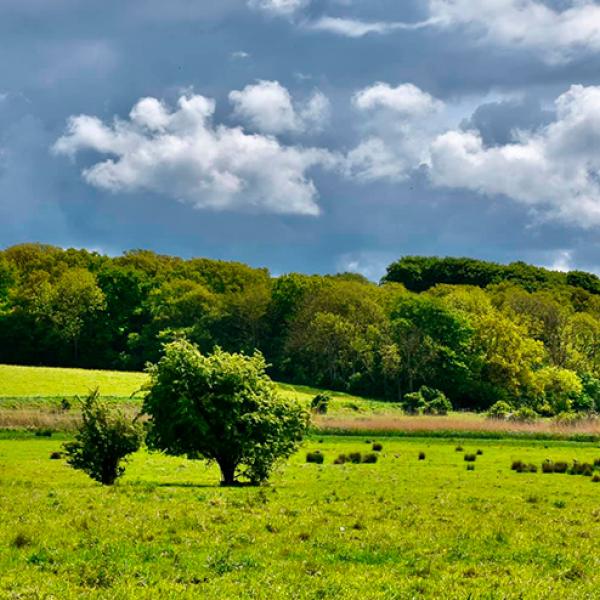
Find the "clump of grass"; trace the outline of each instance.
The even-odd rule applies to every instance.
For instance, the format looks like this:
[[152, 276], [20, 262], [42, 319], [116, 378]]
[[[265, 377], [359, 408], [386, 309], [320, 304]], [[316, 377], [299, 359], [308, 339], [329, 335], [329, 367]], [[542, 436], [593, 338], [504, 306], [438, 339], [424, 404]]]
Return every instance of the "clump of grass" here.
[[53, 460], [59, 460], [63, 458], [64, 457], [64, 453], [59, 451], [55, 451], [50, 454], [50, 459]]
[[464, 457], [464, 461], [472, 463], [476, 461], [476, 454], [465, 454]]
[[467, 471], [474, 471], [475, 469], [475, 465], [471, 463], [469, 464], [467, 464]]
[[555, 471], [555, 466], [553, 461], [546, 459], [542, 464], [542, 472], [545, 473], [554, 473]]
[[600, 468], [600, 458], [598, 458], [594, 460], [594, 464], [593, 462], [595, 468]]
[[334, 460], [333, 464], [336, 465], [342, 465], [348, 462], [348, 458], [345, 454], [341, 454]]
[[348, 455], [348, 460], [354, 464], [358, 464], [362, 462], [362, 454], [359, 452], [353, 452]]
[[311, 452], [307, 453], [306, 458], [306, 462], [309, 463], [319, 464], [323, 464], [324, 460], [324, 455], [319, 451], [314, 451], [316, 452]]
[[596, 474], [592, 477], [592, 482], [596, 483], [600, 482], [600, 475]]
[[17, 549], [23, 548], [30, 545], [32, 542], [31, 538], [23, 532], [19, 532], [13, 539], [11, 545], [15, 548], [19, 548]]
[[537, 466], [533, 464], [528, 464], [520, 460], [517, 460], [512, 463], [511, 469], [519, 473], [537, 473]]
[[463, 452], [463, 447], [459, 445], [455, 447], [455, 451], [458, 452]]
[[48, 428], [40, 428], [35, 431], [35, 436], [38, 437], [51, 437], [53, 434], [53, 430]]
[[372, 446], [372, 450], [376, 452], [381, 452], [383, 449], [383, 445], [380, 443], [374, 443]]
[[526, 502], [532, 504], [537, 504], [539, 501], [539, 497], [535, 495], [530, 495], [526, 497]]
[[480, 449], [479, 448], [476, 452], [477, 455], [479, 456], [483, 455], [483, 451]]
[[592, 464], [588, 463], [579, 463], [578, 461], [574, 461], [571, 467], [568, 471], [569, 474], [577, 475], [590, 476], [594, 475], [594, 468]]
[[568, 470], [568, 465], [565, 461], [554, 462], [554, 473], [566, 473]]
[[372, 464], [377, 463], [378, 459], [378, 455], [374, 453], [370, 453], [365, 455], [362, 459], [362, 463], [367, 464]]
[[425, 460], [426, 456], [425, 452], [420, 452], [418, 456], [418, 460]]

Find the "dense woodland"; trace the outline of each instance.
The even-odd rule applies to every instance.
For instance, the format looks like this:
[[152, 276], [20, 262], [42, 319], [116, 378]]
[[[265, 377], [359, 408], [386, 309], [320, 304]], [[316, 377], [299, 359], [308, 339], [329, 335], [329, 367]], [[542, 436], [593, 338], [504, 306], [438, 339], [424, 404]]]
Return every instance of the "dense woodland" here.
[[278, 277], [240, 263], [198, 259], [185, 260], [138, 249], [114, 258], [83, 250], [66, 249], [26, 243], [0, 252], [0, 362], [9, 363], [137, 370], [158, 359], [163, 343], [185, 335], [206, 353], [218, 346], [228, 351], [263, 352], [274, 378], [397, 401], [424, 385], [442, 390], [456, 407], [483, 410], [500, 401], [549, 415], [600, 409], [600, 278], [583, 272], [558, 273], [520, 263], [505, 266], [475, 260], [406, 257], [391, 265], [379, 286], [355, 274], [321, 276], [292, 273]]

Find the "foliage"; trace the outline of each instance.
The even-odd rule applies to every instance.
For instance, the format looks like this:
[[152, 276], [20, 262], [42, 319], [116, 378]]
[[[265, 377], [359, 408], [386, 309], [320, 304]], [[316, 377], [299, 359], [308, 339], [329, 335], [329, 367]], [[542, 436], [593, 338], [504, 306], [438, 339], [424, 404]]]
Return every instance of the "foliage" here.
[[121, 414], [110, 409], [107, 404], [101, 401], [97, 390], [89, 395], [82, 403], [82, 422], [75, 436], [75, 440], [64, 445], [68, 464], [74, 468], [85, 472], [93, 479], [105, 485], [111, 485], [124, 473], [123, 460], [129, 455], [139, 450], [143, 437], [141, 424], [129, 420]]
[[209, 356], [202, 355], [195, 346], [183, 339], [167, 345], [159, 362], [149, 367], [150, 381], [142, 410], [150, 416], [148, 439], [149, 447], [174, 455], [184, 455], [190, 458], [203, 458], [216, 461], [221, 470], [223, 485], [232, 485], [242, 476], [255, 484], [266, 481], [277, 460], [288, 457], [295, 451], [308, 426], [308, 414], [294, 401], [283, 398], [277, 392], [276, 386], [265, 373], [266, 364], [261, 354], [256, 353], [252, 356], [227, 353], [218, 348]]
[[323, 392], [318, 394], [312, 399], [311, 404], [311, 410], [316, 413], [321, 414], [327, 414], [329, 406], [331, 399], [331, 395], [325, 392]]
[[445, 415], [452, 410], [452, 405], [444, 393], [439, 390], [422, 385], [418, 392], [409, 393], [404, 396], [404, 409], [409, 414], [418, 414]]
[[487, 414], [489, 418], [502, 419], [508, 418], [513, 411], [511, 405], [503, 401], [499, 401], [494, 404], [488, 409]]

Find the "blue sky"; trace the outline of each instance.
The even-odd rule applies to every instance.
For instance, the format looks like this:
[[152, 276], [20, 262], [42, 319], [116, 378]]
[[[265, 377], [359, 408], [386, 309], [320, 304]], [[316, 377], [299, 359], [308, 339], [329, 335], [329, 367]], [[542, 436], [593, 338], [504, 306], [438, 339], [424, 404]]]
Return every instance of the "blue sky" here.
[[579, 268], [600, 272], [600, 3], [586, 0], [286, 0], [104, 0], [3, 0], [0, 4], [0, 246], [31, 240], [94, 249], [113, 254], [138, 246], [166, 253], [238, 260], [269, 268], [275, 273], [353, 270], [378, 279], [388, 263], [404, 254], [471, 256], [504, 262], [522, 260], [562, 269]]

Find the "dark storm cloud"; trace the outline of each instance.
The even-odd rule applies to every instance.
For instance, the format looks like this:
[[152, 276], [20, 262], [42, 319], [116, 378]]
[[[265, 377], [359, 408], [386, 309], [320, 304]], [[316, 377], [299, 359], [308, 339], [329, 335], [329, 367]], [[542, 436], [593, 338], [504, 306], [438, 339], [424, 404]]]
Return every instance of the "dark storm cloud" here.
[[351, 105], [352, 94], [380, 80], [394, 86], [410, 82], [452, 106], [465, 107], [456, 124], [479, 130], [486, 145], [506, 145], [514, 128], [537, 129], [553, 119], [553, 101], [573, 84], [598, 85], [597, 56], [581, 52], [566, 62], [549, 63], [535, 51], [483, 44], [460, 29], [427, 28], [352, 39], [306, 28], [303, 24], [326, 15], [370, 22], [416, 22], [427, 17], [423, 2], [380, 0], [318, 0], [307, 5], [299, 16], [282, 18], [249, 9], [245, 0], [106, 1], [80, 0], [4, 0], [0, 5], [0, 246], [28, 240], [92, 247], [114, 252], [133, 247], [150, 247], [157, 251], [243, 260], [281, 273], [290, 270], [319, 272], [350, 268], [378, 277], [388, 260], [405, 253], [479, 256], [504, 261], [524, 258], [547, 266], [566, 258], [573, 265], [600, 271], [600, 252], [597, 230], [535, 220], [527, 208], [508, 199], [433, 187], [425, 175], [412, 175], [404, 181], [357, 182], [320, 169], [309, 171], [319, 193], [321, 217], [200, 211], [149, 190], [108, 191], [85, 184], [80, 170], [99, 159], [92, 154], [70, 159], [50, 153], [50, 147], [64, 132], [69, 116], [91, 114], [109, 125], [116, 114], [125, 119], [137, 100], [150, 95], [174, 105], [184, 89], [217, 99], [215, 122], [233, 126], [240, 122], [232, 117], [228, 94], [258, 80], [279, 81], [295, 99], [306, 99], [317, 88], [329, 97], [332, 107], [330, 125], [318, 133], [281, 136], [282, 144], [321, 147], [342, 154], [357, 146], [365, 132], [364, 116]]

